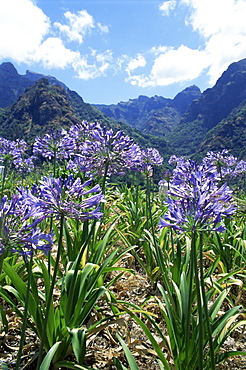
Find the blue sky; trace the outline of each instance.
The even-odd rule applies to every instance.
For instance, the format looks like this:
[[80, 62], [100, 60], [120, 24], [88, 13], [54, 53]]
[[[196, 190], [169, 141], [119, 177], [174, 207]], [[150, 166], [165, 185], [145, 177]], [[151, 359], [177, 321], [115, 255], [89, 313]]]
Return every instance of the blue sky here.
[[12, 62], [20, 74], [25, 74], [26, 70], [54, 76], [66, 84], [70, 89], [78, 92], [85, 102], [97, 104], [114, 104], [136, 98], [140, 95], [159, 95], [171, 98], [188, 86], [195, 84], [203, 91], [214, 85], [216, 81], [232, 62], [246, 58], [246, 0], [86, 0], [0, 0], [0, 63], [7, 61]]

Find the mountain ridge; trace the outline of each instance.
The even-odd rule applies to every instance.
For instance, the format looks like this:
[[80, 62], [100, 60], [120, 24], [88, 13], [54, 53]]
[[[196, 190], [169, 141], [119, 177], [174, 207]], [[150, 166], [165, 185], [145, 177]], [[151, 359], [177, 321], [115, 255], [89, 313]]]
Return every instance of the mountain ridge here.
[[183, 114], [187, 109], [189, 105], [194, 99], [198, 99], [201, 94], [201, 90], [195, 85], [193, 85], [180, 92], [172, 99], [156, 95], [151, 97], [149, 97], [142, 95], [135, 99], [131, 99], [125, 102], [120, 102], [117, 104], [107, 105], [99, 104], [93, 105], [98, 109], [113, 119], [121, 121], [144, 132], [159, 135], [164, 135], [172, 130], [179, 122]]
[[[60, 125], [68, 126], [80, 120], [100, 121], [108, 127], [118, 130], [122, 129], [145, 145], [151, 145], [161, 150], [164, 155], [170, 154], [192, 156], [211, 149], [216, 150], [228, 147], [232, 154], [237, 153], [242, 159], [246, 157], [246, 152], [243, 148], [246, 143], [244, 132], [246, 128], [246, 58], [232, 64], [223, 73], [214, 86], [201, 93], [200, 89], [194, 85], [188, 87], [176, 95], [173, 99], [157, 96], [149, 97], [142, 95], [135, 99], [109, 106], [84, 103], [83, 98], [52, 76], [45, 76], [28, 70], [25, 75], [19, 75], [13, 64], [6, 62], [0, 65], [0, 123], [0, 135], [17, 137], [26, 136], [33, 137], [35, 132], [46, 132], [48, 127]], [[28, 99], [31, 90], [36, 97], [36, 101]], [[45, 98], [41, 105], [37, 104], [43, 93]], [[11, 105], [5, 106], [9, 101], [15, 101]]]

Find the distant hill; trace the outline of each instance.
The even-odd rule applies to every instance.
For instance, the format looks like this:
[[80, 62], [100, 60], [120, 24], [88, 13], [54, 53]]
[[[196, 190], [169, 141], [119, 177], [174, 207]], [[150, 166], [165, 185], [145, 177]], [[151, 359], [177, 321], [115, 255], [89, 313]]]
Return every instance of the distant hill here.
[[122, 130], [137, 142], [143, 147], [151, 146], [156, 148], [162, 153], [164, 157], [170, 156], [172, 152], [165, 140], [151, 135], [144, 135], [137, 130], [123, 123], [115, 121], [104, 114], [93, 106], [84, 102], [82, 98], [75, 92], [61, 86], [51, 85], [46, 78], [42, 78], [33, 85], [29, 86], [22, 95], [20, 95], [16, 102], [9, 107], [0, 109], [0, 136], [4, 137], [11, 140], [20, 139], [25, 139], [30, 145], [37, 135], [42, 136], [51, 129], [59, 129], [63, 128], [68, 129], [71, 125], [80, 123], [82, 119], [91, 122], [99, 122], [107, 127], [116, 130]]
[[121, 102], [115, 105], [96, 105], [94, 106], [110, 117], [123, 122], [146, 133], [150, 133], [158, 136], [162, 136], [173, 130], [179, 123], [183, 115], [192, 101], [199, 98], [201, 95], [201, 90], [196, 86], [194, 85], [187, 88], [175, 96], [175, 99], [170, 99], [159, 96], [149, 97], [141, 95], [136, 99], [131, 99], [126, 102]]
[[31, 143], [36, 135], [41, 135], [52, 127], [68, 127], [83, 120], [98, 121], [115, 130], [123, 130], [143, 147], [150, 146], [157, 148], [166, 159], [172, 154], [178, 155], [199, 156], [205, 154], [207, 150], [219, 150], [225, 148], [242, 159], [246, 159], [246, 137], [246, 58], [230, 65], [212, 88], [205, 90], [202, 94], [197, 86], [190, 86], [176, 95], [174, 99], [169, 99], [159, 96], [148, 97], [143, 95], [125, 102], [121, 102], [115, 105], [93, 105], [85, 103], [81, 97], [61, 82], [51, 76], [46, 76], [33, 72], [27, 71], [25, 75], [20, 75], [12, 64], [7, 62], [0, 65], [0, 135], [10, 139], [23, 138]]
[[208, 151], [214, 151], [221, 150], [225, 148], [227, 149], [240, 159], [246, 159], [246, 98], [237, 108], [233, 109], [229, 115], [212, 129], [208, 131], [204, 139], [201, 143], [197, 149], [197, 155], [202, 156]]
[[35, 82], [44, 77], [48, 80], [50, 84], [58, 86], [62, 86], [63, 88], [67, 89], [66, 85], [59, 81], [55, 77], [47, 76], [30, 71], [26, 71], [26, 75], [19, 75], [15, 67], [9, 62], [5, 62], [0, 65], [0, 108], [8, 107], [16, 101], [20, 95], [22, 95], [27, 87], [33, 85]]
[[[223, 148], [230, 147], [233, 152], [238, 152], [238, 148], [231, 146], [232, 137], [228, 138], [227, 125], [222, 131], [222, 127], [228, 122], [227, 118], [231, 120], [234, 114], [234, 109], [238, 108], [246, 98], [246, 59], [231, 64], [218, 80], [213, 88], [208, 89], [201, 94], [200, 98], [192, 102], [178, 124], [171, 133], [167, 134], [166, 138], [172, 146], [175, 152], [182, 155], [190, 155], [201, 150], [200, 145], [213, 135], [215, 141], [219, 142], [214, 136], [217, 131], [216, 126], [219, 125], [220, 129], [220, 137], [223, 138]], [[218, 145], [217, 150], [221, 149], [222, 145]], [[231, 136], [236, 133], [231, 132]]]

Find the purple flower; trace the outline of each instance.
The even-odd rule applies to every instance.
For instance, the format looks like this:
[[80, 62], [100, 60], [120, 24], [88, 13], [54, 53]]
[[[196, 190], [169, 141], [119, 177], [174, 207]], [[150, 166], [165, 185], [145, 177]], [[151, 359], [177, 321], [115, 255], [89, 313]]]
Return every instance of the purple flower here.
[[214, 166], [216, 168], [218, 175], [217, 177], [219, 181], [226, 179], [238, 176], [246, 171], [246, 164], [243, 160], [239, 162], [237, 157], [230, 155], [229, 154], [228, 150], [225, 149], [221, 151], [216, 153], [209, 151], [203, 161], [203, 163], [207, 165], [209, 164]]
[[0, 160], [4, 162], [8, 161], [12, 161], [22, 157], [27, 148], [27, 145], [25, 141], [17, 139], [16, 141], [7, 140], [7, 139], [1, 137], [0, 140]]
[[69, 136], [65, 130], [59, 131], [50, 131], [49, 133], [45, 134], [43, 138], [39, 137], [36, 137], [33, 148], [34, 155], [39, 154], [44, 157], [49, 159], [53, 158], [58, 159], [65, 159], [69, 158], [69, 156], [73, 154], [76, 147], [75, 145], [75, 141]]
[[79, 147], [86, 139], [90, 139], [91, 131], [97, 129], [99, 129], [100, 131], [101, 128], [99, 123], [89, 123], [86, 121], [82, 121], [81, 124], [72, 125], [70, 128], [69, 132], [69, 136], [73, 139], [75, 140], [76, 148], [80, 148]]
[[8, 251], [17, 252], [23, 255], [30, 255], [36, 250], [40, 250], [47, 254], [47, 253], [51, 248], [53, 235], [49, 233], [47, 234], [42, 232], [36, 227], [38, 222], [30, 219], [30, 210], [28, 204], [23, 201], [21, 194], [15, 194], [9, 201], [5, 195], [0, 202], [0, 254], [4, 253]]
[[178, 164], [174, 171], [174, 175], [170, 184], [170, 189], [167, 193], [166, 205], [168, 206], [168, 211], [160, 221], [160, 228], [169, 226], [176, 230], [192, 232], [206, 230], [224, 231], [223, 217], [229, 217], [234, 213], [235, 208], [232, 202], [232, 192], [226, 184], [218, 187], [216, 179], [216, 174], [212, 169], [210, 164], [206, 165], [204, 163], [200, 165], [193, 161], [189, 160], [181, 160]]
[[137, 164], [135, 169], [136, 169], [144, 173], [148, 177], [152, 176], [153, 170], [153, 165], [157, 165], [158, 166], [162, 164], [163, 163], [163, 159], [158, 150], [154, 148], [149, 148], [141, 150], [140, 157], [138, 160]]
[[99, 176], [103, 176], [106, 172], [109, 176], [113, 174], [118, 174], [123, 175], [127, 169], [131, 168], [140, 157], [140, 149], [138, 145], [134, 143], [132, 139], [125, 135], [123, 131], [119, 131], [115, 133], [111, 130], [108, 130], [97, 123], [89, 132], [88, 130], [89, 138], [79, 145], [78, 152], [80, 153], [76, 156], [75, 155], [74, 164], [76, 161], [80, 168], [87, 172], [93, 173]]
[[21, 191], [24, 200], [31, 208], [35, 217], [54, 217], [59, 218], [62, 216], [77, 219], [84, 221], [88, 219], [100, 219], [103, 215], [100, 211], [100, 203], [105, 201], [98, 184], [90, 188], [91, 180], [82, 184], [80, 178], [74, 179], [71, 175], [65, 180], [59, 178], [45, 177], [40, 182], [40, 186], [31, 190], [25, 189]]
[[21, 157], [16, 158], [18, 159], [13, 160], [13, 163], [17, 171], [23, 173], [28, 173], [34, 170], [34, 161], [36, 158], [35, 156], [31, 156], [31, 157], [24, 159]]

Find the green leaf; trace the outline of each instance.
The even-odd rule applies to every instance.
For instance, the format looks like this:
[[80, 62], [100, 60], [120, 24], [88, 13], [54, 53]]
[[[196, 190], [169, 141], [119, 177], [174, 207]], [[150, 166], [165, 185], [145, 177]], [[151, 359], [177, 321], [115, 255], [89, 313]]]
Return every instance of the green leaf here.
[[117, 358], [113, 357], [113, 362], [115, 366], [117, 369], [118, 370], [128, 370]]
[[131, 370], [139, 370], [139, 369], [136, 363], [132, 354], [127, 346], [121, 337], [116, 332], [116, 335], [121, 344], [122, 347], [126, 356], [129, 365]]
[[9, 369], [6, 363], [4, 362], [2, 362], [1, 366], [1, 370], [9, 370]]
[[40, 370], [48, 370], [50, 369], [50, 365], [55, 354], [61, 342], [60, 340], [60, 342], [56, 342], [50, 349], [46, 355], [39, 369]]
[[240, 356], [244, 356], [244, 357], [246, 356], [246, 352], [240, 351], [227, 351], [225, 352], [220, 354], [215, 357], [216, 361], [216, 364], [218, 364], [226, 359], [230, 358], [231, 357]]
[[4, 312], [3, 307], [1, 303], [0, 306], [0, 323], [2, 327], [3, 325], [5, 333], [9, 332], [8, 331], [8, 319], [7, 321], [5, 310]]
[[74, 363], [75, 362], [65, 361], [60, 361], [55, 364], [54, 364], [53, 368], [54, 370], [57, 369], [65, 368], [77, 370], [95, 370], [92, 368], [88, 367], [79, 365]]
[[80, 365], [82, 365], [86, 351], [86, 337], [85, 330], [80, 328], [78, 329], [68, 329], [70, 334], [72, 338], [72, 345], [73, 351], [77, 360]]

